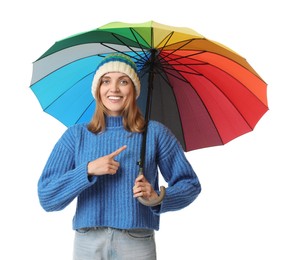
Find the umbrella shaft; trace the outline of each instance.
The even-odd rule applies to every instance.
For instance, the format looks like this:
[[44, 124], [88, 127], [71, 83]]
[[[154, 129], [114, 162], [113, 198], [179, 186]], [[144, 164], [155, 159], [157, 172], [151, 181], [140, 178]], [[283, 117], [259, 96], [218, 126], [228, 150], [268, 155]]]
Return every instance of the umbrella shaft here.
[[141, 152], [139, 164], [142, 169], [143, 169], [143, 165], [145, 160], [146, 142], [146, 138], [148, 129], [148, 122], [150, 118], [151, 109], [152, 101], [153, 84], [154, 76], [154, 66], [156, 51], [155, 49], [152, 49], [149, 63], [149, 67], [148, 84], [148, 89], [147, 100], [145, 116], [146, 124], [145, 131], [144, 129], [142, 143], [141, 148]]
[[145, 118], [146, 122], [148, 122], [150, 118], [151, 109], [152, 103], [152, 97], [154, 77], [154, 67], [156, 51], [155, 49], [152, 49], [149, 63], [149, 68], [148, 87], [147, 102], [146, 107]]

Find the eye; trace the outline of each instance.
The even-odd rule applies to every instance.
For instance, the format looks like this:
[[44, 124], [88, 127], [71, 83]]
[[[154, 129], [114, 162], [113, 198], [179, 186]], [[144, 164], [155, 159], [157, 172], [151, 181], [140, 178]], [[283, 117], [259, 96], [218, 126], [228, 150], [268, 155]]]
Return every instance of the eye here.
[[125, 86], [131, 84], [131, 79], [129, 77], [125, 76], [126, 77], [122, 77], [120, 80], [120, 85]]
[[102, 78], [101, 83], [102, 84], [104, 84], [105, 85], [110, 83], [110, 80], [106, 78]]
[[122, 79], [120, 82], [120, 84], [124, 86], [129, 84], [129, 81], [125, 79]]

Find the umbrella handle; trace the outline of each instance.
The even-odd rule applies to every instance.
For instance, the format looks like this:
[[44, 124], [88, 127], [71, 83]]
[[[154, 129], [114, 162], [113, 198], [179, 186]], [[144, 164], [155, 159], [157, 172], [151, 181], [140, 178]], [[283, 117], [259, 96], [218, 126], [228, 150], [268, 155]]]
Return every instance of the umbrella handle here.
[[[160, 194], [157, 198], [150, 200], [142, 198], [144, 197], [139, 197], [137, 198], [140, 203], [146, 206], [156, 206], [160, 204], [161, 204], [161, 203], [164, 198], [166, 194], [166, 190], [164, 186], [161, 186], [160, 189]], [[143, 175], [142, 169], [141, 171], [140, 169], [139, 175]]]

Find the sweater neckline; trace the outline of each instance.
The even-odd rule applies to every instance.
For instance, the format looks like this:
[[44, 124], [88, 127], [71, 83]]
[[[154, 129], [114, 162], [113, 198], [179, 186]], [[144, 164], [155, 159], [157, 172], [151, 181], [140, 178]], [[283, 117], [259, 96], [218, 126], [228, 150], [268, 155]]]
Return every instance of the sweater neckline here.
[[106, 123], [106, 127], [122, 127], [123, 125], [123, 117], [121, 116], [107, 116], [105, 117]]

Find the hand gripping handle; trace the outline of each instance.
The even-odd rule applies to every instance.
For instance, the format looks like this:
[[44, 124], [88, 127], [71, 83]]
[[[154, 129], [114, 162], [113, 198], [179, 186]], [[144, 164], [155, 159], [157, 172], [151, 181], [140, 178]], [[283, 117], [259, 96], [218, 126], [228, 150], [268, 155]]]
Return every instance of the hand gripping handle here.
[[[142, 197], [138, 197], [138, 201], [142, 204], [146, 206], [156, 206], [160, 204], [161, 204], [161, 203], [165, 196], [166, 192], [166, 190], [164, 186], [161, 186], [160, 189], [160, 195], [155, 199], [150, 199], [152, 200], [145, 199]], [[142, 170], [140, 168], [139, 175], [143, 174]]]

